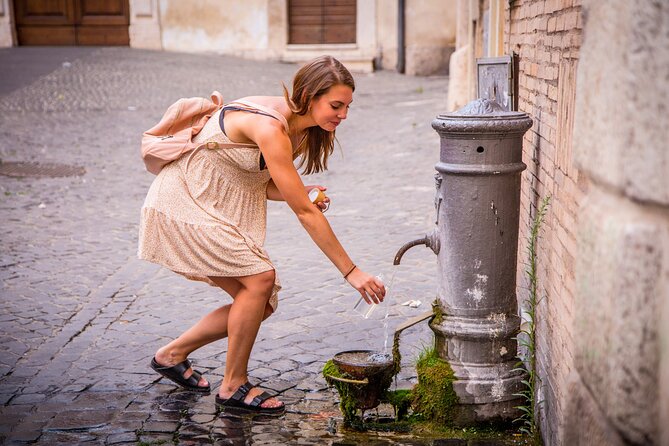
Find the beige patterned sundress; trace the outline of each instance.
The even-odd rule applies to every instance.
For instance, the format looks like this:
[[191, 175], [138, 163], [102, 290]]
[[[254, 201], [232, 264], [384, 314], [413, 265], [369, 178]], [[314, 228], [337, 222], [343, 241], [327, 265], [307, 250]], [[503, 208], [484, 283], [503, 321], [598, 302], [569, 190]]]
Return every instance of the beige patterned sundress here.
[[[275, 269], [263, 245], [265, 240], [267, 199], [266, 190], [270, 175], [267, 169], [260, 170], [260, 149], [256, 146], [245, 144], [239, 146], [213, 149], [203, 148], [185, 155], [164, 167], [152, 183], [141, 211], [138, 258], [162, 265], [192, 280], [203, 281], [216, 286], [208, 277], [235, 277], [252, 275]], [[196, 143], [218, 142], [228, 145], [233, 144], [221, 130], [219, 123], [220, 110], [213, 115], [194, 139]], [[277, 273], [269, 303], [275, 311], [278, 304], [278, 292], [281, 287]], [[253, 103], [254, 108], [266, 109]], [[283, 123], [287, 127], [285, 119], [279, 115]]]

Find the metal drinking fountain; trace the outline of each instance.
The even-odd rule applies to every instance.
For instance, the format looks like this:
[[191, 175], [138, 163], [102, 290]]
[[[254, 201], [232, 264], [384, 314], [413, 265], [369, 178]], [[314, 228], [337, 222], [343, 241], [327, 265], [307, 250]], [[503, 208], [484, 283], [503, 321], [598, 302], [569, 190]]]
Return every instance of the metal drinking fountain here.
[[516, 293], [516, 283], [521, 173], [526, 167], [522, 160], [522, 137], [532, 124], [531, 118], [524, 113], [503, 110], [497, 103], [486, 99], [477, 99], [456, 112], [439, 115], [431, 124], [441, 139], [440, 160], [435, 166], [437, 227], [433, 233], [402, 246], [395, 259], [397, 265], [406, 250], [420, 244], [430, 247], [438, 255], [438, 281], [437, 304], [443, 317], [431, 319], [430, 326], [435, 334], [435, 343], [439, 356], [450, 363], [456, 379], [452, 385], [459, 399], [455, 420], [458, 425], [492, 421], [507, 421], [518, 416], [519, 397], [515, 395], [524, 389], [522, 382], [527, 376], [515, 367], [518, 361], [516, 336], [520, 326]]

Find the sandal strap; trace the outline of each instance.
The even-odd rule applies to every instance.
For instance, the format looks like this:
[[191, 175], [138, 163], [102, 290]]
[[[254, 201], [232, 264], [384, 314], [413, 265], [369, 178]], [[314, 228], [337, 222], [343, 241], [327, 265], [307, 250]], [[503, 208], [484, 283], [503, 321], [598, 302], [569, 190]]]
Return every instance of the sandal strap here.
[[161, 366], [155, 368], [158, 370], [166, 370], [170, 369], [182, 375], [191, 367], [191, 362], [187, 359], [173, 366]]
[[263, 392], [255, 397], [254, 398], [249, 404], [249, 405], [253, 407], [257, 407], [259, 406], [267, 400], [273, 397], [274, 396], [265, 391], [263, 391]]
[[246, 396], [250, 390], [254, 387], [251, 383], [247, 381], [247, 382], [241, 385], [237, 390], [230, 398], [231, 399], [239, 402], [243, 402]]
[[200, 387], [199, 384], [202, 374], [201, 372], [194, 370], [192, 374], [187, 378], [184, 377], [184, 375], [189, 368], [191, 368], [191, 362], [187, 359], [173, 366], [160, 367], [160, 369], [170, 369], [179, 375], [183, 381], [192, 387]]

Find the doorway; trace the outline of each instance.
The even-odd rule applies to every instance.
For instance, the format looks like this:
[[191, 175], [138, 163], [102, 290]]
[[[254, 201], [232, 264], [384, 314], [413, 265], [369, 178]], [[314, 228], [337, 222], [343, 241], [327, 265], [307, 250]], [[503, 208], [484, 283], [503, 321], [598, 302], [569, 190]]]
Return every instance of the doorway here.
[[125, 46], [129, 45], [129, 0], [14, 0], [14, 6], [18, 45], [94, 45]]

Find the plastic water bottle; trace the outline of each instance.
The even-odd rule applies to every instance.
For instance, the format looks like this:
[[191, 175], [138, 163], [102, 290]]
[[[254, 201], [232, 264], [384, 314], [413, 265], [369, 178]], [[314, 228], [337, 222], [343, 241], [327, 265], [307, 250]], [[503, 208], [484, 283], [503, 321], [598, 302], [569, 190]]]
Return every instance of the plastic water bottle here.
[[[374, 304], [367, 304], [363, 297], [361, 296], [353, 308], [354, 311], [360, 314], [363, 318], [368, 319], [372, 314], [376, 308], [383, 304], [383, 302], [378, 304], [372, 303]], [[383, 283], [383, 277], [384, 276], [380, 275], [375, 277]], [[389, 291], [389, 287], [384, 284], [386, 291], [386, 297]]]

